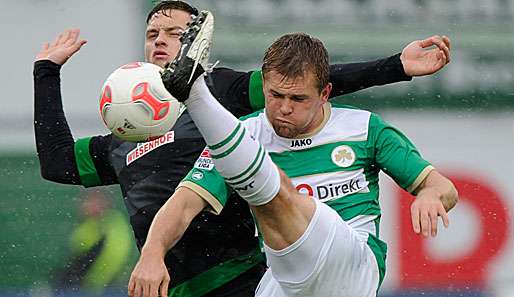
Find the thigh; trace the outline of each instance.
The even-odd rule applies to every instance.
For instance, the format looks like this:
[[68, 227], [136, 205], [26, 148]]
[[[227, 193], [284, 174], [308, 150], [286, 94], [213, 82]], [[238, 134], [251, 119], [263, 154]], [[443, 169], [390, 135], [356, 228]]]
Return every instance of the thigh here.
[[379, 274], [377, 265], [373, 254], [367, 245], [347, 223], [342, 220], [336, 212], [326, 205], [317, 200], [316, 211], [306, 231], [297, 241], [287, 248], [278, 251], [265, 247], [268, 263], [270, 269], [267, 273], [270, 280], [259, 285], [258, 296], [263, 296], [260, 291], [278, 285], [281, 289], [274, 289], [275, 294], [270, 296], [343, 296], [362, 297], [375, 296], [378, 285]]

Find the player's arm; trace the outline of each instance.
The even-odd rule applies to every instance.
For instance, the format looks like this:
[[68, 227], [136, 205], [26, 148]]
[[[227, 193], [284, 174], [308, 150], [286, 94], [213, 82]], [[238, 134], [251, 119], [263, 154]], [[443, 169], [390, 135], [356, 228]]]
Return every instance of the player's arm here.
[[173, 195], [157, 213], [150, 228], [146, 242], [142, 249], [140, 258], [131, 275], [128, 287], [129, 296], [133, 297], [146, 296], [158, 296], [158, 291], [162, 296], [166, 296], [170, 279], [164, 262], [164, 258], [168, 250], [172, 248], [180, 239], [196, 215], [203, 210], [207, 210], [219, 214], [227, 200], [229, 195], [228, 187], [219, 173], [215, 170], [207, 150], [204, 151], [194, 167], [182, 181]]
[[437, 172], [429, 162], [423, 159], [416, 148], [405, 135], [398, 130], [382, 121], [378, 116], [372, 114], [370, 120], [369, 137], [368, 141], [371, 141], [375, 151], [375, 160], [378, 165], [383, 171], [394, 179], [398, 185], [412, 194], [417, 197], [411, 205], [411, 215], [413, 228], [416, 233], [421, 233], [426, 237], [430, 232], [434, 237], [437, 233], [437, 220], [440, 215], [444, 224], [447, 227], [449, 223], [447, 212], [454, 207], [458, 199], [457, 191], [451, 181]]
[[[413, 76], [420, 76], [432, 74], [444, 67], [450, 60], [450, 41], [448, 37], [433, 36], [426, 39], [413, 41], [403, 49], [402, 53], [386, 58], [373, 61], [359, 63], [337, 64], [330, 65], [330, 81], [334, 85], [330, 96], [334, 97], [358, 91], [370, 87], [411, 80]], [[226, 68], [215, 68], [207, 80], [210, 91], [220, 102], [224, 107], [237, 117], [239, 117], [264, 108], [264, 95], [262, 89], [262, 71], [241, 72]]]
[[130, 297], [149, 296], [167, 296], [168, 288], [170, 277], [164, 262], [164, 258], [168, 250], [172, 248], [180, 239], [193, 219], [199, 213], [207, 206], [207, 202], [203, 199], [195, 192], [186, 187], [180, 187], [175, 192], [171, 198], [163, 205], [156, 215], [149, 230], [148, 236], [141, 252], [141, 255], [131, 275], [128, 286], [128, 293]]
[[448, 37], [433, 36], [423, 40], [417, 40], [410, 43], [398, 54], [387, 58], [369, 62], [331, 65], [330, 72], [330, 80], [333, 85], [331, 97], [334, 97], [354, 92], [363, 89], [375, 86], [389, 84], [397, 82], [411, 80], [413, 76], [420, 76], [432, 74], [444, 67], [450, 60], [450, 41]]
[[79, 30], [75, 29], [65, 31], [56, 38], [51, 44], [45, 43], [42, 49], [38, 54], [34, 66], [34, 125], [37, 151], [40, 162], [41, 174], [45, 179], [61, 183], [72, 184], [79, 184], [90, 186], [115, 183], [116, 179], [115, 174], [106, 161], [107, 157], [106, 148], [111, 136], [88, 138], [75, 142], [69, 128], [64, 114], [60, 89], [60, 68], [72, 55], [78, 51], [86, 40], [78, 40]]

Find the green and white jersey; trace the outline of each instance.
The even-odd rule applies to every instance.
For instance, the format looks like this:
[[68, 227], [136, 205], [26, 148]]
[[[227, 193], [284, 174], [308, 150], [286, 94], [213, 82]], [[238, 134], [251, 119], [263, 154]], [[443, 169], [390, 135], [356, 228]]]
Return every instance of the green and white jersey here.
[[[378, 239], [380, 215], [378, 175], [381, 169], [390, 176], [404, 189], [410, 192], [414, 192], [431, 170], [432, 166], [420, 156], [414, 145], [399, 131], [383, 121], [379, 116], [370, 112], [340, 105], [327, 103], [324, 107], [324, 121], [317, 130], [312, 133], [293, 139], [283, 138], [276, 134], [263, 111], [257, 112], [243, 118], [243, 123], [252, 137], [260, 142], [277, 166], [281, 168], [291, 179], [297, 190], [325, 203], [335, 210], [369, 245], [377, 258], [382, 278], [385, 272], [385, 263], [386, 245]], [[183, 181], [181, 185], [192, 189], [202, 196], [211, 206], [215, 212], [219, 212], [228, 199], [231, 192], [225, 184], [222, 178], [216, 171], [207, 151], [204, 151], [194, 168]]]

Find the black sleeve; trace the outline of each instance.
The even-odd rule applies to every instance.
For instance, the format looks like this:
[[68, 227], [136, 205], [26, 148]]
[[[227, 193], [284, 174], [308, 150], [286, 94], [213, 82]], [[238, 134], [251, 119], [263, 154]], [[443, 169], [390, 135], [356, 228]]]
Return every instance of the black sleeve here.
[[206, 77], [206, 82], [215, 98], [228, 110], [235, 116], [238, 117], [251, 113], [253, 109], [250, 103], [249, 96], [250, 72], [241, 72], [226, 68], [215, 68], [212, 73]]
[[400, 58], [401, 53], [387, 58], [369, 62], [344, 64], [335, 64], [330, 66], [330, 82], [334, 85], [330, 96], [334, 97], [358, 91], [369, 87], [388, 84], [403, 81], [408, 81], [413, 78], [405, 74]]
[[[64, 114], [62, 103], [60, 88], [60, 70], [61, 66], [48, 60], [44, 60], [35, 62], [33, 76], [34, 74], [34, 127], [35, 131], [36, 147], [40, 164], [40, 168], [43, 178], [55, 182], [67, 184], [83, 184], [79, 172], [76, 161], [75, 150], [75, 143]], [[88, 152], [91, 156], [93, 162], [101, 180], [106, 183], [112, 183], [114, 173], [106, 161], [108, 156], [106, 150], [108, 146], [105, 142], [109, 141], [109, 137], [98, 136], [92, 138], [89, 142]]]

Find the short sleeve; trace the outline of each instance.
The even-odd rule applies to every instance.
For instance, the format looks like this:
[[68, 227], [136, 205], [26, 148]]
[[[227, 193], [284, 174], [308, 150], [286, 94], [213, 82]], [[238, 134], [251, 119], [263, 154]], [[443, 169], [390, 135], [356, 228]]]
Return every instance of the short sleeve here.
[[220, 214], [230, 195], [231, 190], [223, 178], [214, 167], [214, 164], [210, 155], [208, 149], [204, 149], [201, 155], [195, 163], [194, 167], [181, 182], [177, 187], [186, 187], [195, 192], [210, 205], [212, 213]]
[[414, 145], [402, 132], [383, 121], [379, 116], [372, 114], [370, 118], [369, 128], [370, 134], [369, 141], [372, 141], [375, 154], [375, 163], [399, 185], [404, 189], [411, 193], [415, 193], [417, 189], [433, 168], [429, 162], [423, 159]]

